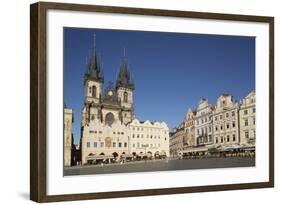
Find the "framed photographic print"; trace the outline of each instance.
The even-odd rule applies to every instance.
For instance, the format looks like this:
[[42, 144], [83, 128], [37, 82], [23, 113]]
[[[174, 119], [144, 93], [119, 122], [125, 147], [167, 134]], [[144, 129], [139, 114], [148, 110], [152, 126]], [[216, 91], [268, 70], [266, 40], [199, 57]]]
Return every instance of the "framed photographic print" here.
[[39, 202], [44, 202], [169, 194], [274, 187], [274, 21], [273, 17], [132, 8], [39, 2], [31, 5], [30, 31], [31, 93], [30, 116], [31, 120], [30, 151], [30, 199]]

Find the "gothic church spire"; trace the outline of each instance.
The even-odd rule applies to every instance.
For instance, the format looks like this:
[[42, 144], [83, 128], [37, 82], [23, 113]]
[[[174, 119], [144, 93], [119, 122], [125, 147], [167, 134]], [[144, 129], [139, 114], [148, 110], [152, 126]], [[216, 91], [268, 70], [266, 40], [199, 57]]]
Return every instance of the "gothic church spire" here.
[[100, 63], [97, 55], [96, 46], [96, 37], [94, 33], [94, 46], [91, 53], [89, 62], [87, 63], [86, 68], [85, 79], [89, 79], [97, 81], [104, 82], [104, 78], [102, 72], [101, 63]]
[[134, 89], [134, 84], [131, 78], [130, 71], [129, 73], [128, 67], [128, 63], [125, 54], [125, 47], [124, 49], [124, 54], [119, 71], [118, 78], [117, 76], [116, 88], [120, 87], [131, 88], [129, 89]]

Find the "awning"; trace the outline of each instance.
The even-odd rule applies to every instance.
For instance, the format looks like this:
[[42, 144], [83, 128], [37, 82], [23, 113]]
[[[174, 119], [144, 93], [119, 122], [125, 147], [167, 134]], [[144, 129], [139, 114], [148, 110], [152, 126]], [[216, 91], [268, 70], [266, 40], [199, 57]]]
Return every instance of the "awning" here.
[[200, 152], [204, 152], [209, 150], [208, 149], [207, 147], [203, 147], [199, 148], [191, 148], [187, 150], [181, 151], [183, 153]]
[[111, 155], [95, 155], [91, 156], [87, 156], [87, 160], [101, 160], [107, 159], [111, 159], [115, 158]]
[[121, 157], [128, 158], [133, 158], [133, 155], [131, 154], [122, 154]]

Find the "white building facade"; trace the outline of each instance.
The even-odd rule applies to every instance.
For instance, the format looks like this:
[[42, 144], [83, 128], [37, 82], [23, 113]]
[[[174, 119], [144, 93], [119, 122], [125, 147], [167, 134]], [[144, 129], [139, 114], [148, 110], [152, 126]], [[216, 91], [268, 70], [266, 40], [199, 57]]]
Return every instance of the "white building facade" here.
[[213, 144], [214, 140], [213, 142], [213, 116], [214, 106], [209, 104], [207, 99], [201, 99], [199, 102], [196, 112], [196, 115], [194, 116], [195, 130], [195, 146], [203, 146]]

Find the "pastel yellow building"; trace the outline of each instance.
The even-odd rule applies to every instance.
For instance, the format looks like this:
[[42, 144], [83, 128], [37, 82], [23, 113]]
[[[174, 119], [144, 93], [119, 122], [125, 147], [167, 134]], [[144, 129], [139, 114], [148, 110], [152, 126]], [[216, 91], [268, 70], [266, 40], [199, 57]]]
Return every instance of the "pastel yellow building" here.
[[184, 140], [186, 135], [184, 127], [184, 123], [181, 123], [179, 126], [179, 127], [174, 128], [171, 134], [170, 147], [170, 155], [174, 157], [178, 155], [184, 148]]
[[226, 145], [226, 146], [230, 145], [239, 144], [239, 138], [238, 109], [239, 109], [238, 104], [233, 97], [233, 96], [227, 94], [223, 94], [217, 99], [217, 103], [215, 111], [214, 109], [213, 120], [214, 140], [215, 144], [220, 145]]
[[195, 133], [194, 116], [196, 115], [196, 111], [189, 108], [185, 118], [184, 125], [185, 134], [184, 141], [184, 150], [190, 148], [188, 147], [192, 147], [196, 145]]
[[255, 93], [256, 92], [252, 91], [241, 101], [239, 113], [240, 119], [239, 118], [240, 126], [240, 131], [241, 145], [255, 145], [256, 131], [255, 124], [256, 118], [255, 111], [256, 113], [255, 100]]
[[193, 111], [189, 108], [183, 121], [178, 127], [174, 128], [171, 134], [170, 145], [170, 155], [175, 156], [176, 156], [181, 152], [190, 148], [194, 147], [196, 144], [195, 134], [194, 117], [197, 111]]
[[64, 110], [64, 166], [71, 166], [72, 158], [72, 147], [73, 143], [72, 128], [72, 124], [74, 120], [73, 115], [73, 110], [65, 107]]

